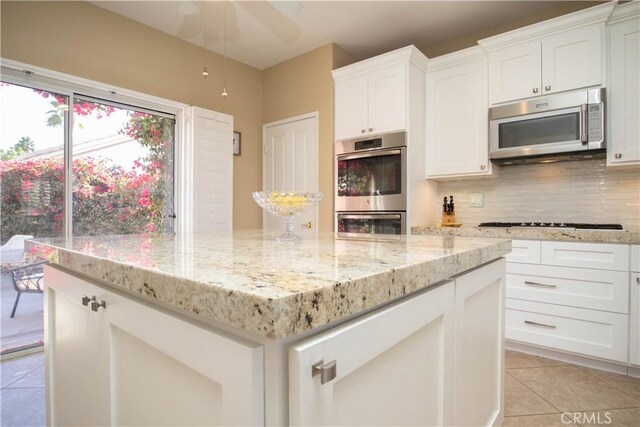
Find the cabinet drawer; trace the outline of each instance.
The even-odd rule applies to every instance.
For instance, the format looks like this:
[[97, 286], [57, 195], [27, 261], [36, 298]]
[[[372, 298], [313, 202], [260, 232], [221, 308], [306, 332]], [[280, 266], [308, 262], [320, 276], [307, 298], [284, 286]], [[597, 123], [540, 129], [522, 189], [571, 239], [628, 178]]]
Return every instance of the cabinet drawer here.
[[546, 242], [542, 242], [541, 259], [541, 264], [574, 267], [581, 267], [595, 269], [604, 269], [611, 270], [628, 271], [629, 265], [629, 245], [591, 243], [555, 242]]
[[640, 272], [640, 245], [631, 245], [630, 250], [630, 270], [634, 272]]
[[505, 316], [505, 337], [509, 339], [590, 356], [627, 363], [627, 349], [628, 315], [604, 312], [507, 298]]
[[541, 241], [525, 240], [512, 240], [512, 252], [506, 256], [507, 263], [518, 263], [539, 264], [541, 260]]
[[629, 352], [629, 363], [636, 365], [640, 365], [640, 273], [631, 273], [630, 294], [630, 309]]
[[599, 270], [541, 265], [517, 264], [507, 264], [506, 297], [542, 302], [628, 314], [628, 273], [620, 271]]

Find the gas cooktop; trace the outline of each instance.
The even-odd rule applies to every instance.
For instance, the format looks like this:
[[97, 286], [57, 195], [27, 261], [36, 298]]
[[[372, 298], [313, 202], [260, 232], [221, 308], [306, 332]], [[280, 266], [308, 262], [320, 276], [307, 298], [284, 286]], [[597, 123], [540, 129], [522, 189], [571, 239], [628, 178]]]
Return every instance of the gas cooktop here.
[[579, 223], [572, 223], [526, 222], [486, 222], [480, 224], [479, 227], [509, 228], [513, 227], [524, 228], [549, 228], [572, 229], [599, 230], [624, 230], [621, 224], [601, 224]]

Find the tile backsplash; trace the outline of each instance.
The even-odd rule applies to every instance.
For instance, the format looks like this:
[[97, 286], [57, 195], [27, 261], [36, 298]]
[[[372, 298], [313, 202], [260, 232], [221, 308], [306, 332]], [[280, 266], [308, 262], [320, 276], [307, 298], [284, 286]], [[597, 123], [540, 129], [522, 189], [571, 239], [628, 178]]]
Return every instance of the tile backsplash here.
[[[565, 162], [550, 164], [538, 164], [502, 167], [498, 177], [440, 182], [438, 187], [439, 203], [433, 207], [440, 219], [442, 197], [454, 194], [457, 221], [469, 226], [491, 221], [579, 222], [620, 223], [627, 230], [640, 232], [640, 171], [636, 169], [606, 169], [606, 159]], [[484, 207], [469, 207], [469, 193], [484, 193]]]

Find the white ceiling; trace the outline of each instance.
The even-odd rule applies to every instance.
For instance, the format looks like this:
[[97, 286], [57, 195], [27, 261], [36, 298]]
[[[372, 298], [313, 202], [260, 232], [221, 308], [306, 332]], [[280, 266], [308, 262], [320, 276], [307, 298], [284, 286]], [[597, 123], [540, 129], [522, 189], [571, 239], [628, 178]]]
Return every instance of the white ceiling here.
[[292, 5], [266, 1], [92, 1], [96, 5], [197, 45], [205, 47], [205, 16], [206, 20], [206, 48], [223, 55], [224, 14], [227, 7], [227, 53], [228, 57], [259, 69], [263, 69], [331, 42], [335, 43], [360, 60], [411, 44], [423, 49], [428, 46], [499, 26], [558, 7], [563, 2], [555, 1], [301, 1], [302, 8], [296, 16], [278, 11]]

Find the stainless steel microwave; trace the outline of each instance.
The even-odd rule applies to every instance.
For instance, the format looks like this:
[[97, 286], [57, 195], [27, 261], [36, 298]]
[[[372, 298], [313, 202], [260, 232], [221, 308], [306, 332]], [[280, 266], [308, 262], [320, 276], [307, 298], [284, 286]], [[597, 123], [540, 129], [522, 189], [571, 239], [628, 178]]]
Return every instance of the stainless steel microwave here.
[[605, 144], [604, 132], [605, 116], [605, 94], [603, 88], [599, 88], [548, 96], [490, 108], [490, 157], [493, 162], [500, 164], [508, 164], [515, 160], [543, 160], [555, 156], [581, 156], [604, 152]]

